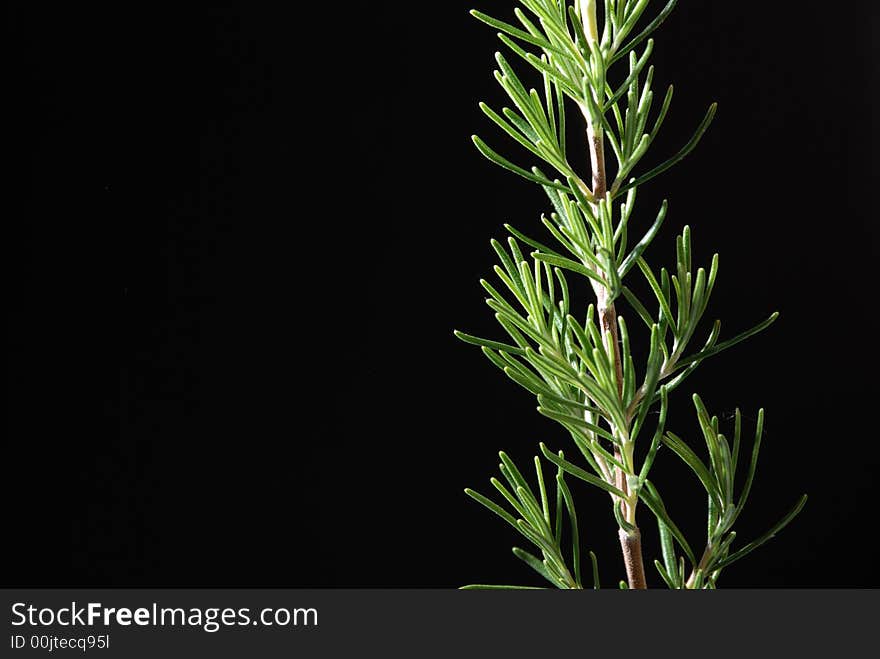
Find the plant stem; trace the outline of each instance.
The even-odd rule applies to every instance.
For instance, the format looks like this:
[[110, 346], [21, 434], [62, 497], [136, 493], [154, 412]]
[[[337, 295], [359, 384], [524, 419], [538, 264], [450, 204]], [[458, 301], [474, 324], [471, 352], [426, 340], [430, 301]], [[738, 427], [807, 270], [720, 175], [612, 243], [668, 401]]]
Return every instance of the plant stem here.
[[636, 527], [633, 531], [628, 532], [623, 529], [619, 529], [619, 536], [630, 589], [647, 589], [642, 554], [640, 530]]
[[[618, 396], [622, 396], [623, 386], [622, 361], [620, 355], [616, 311], [613, 303], [607, 304], [607, 289], [601, 287], [597, 294], [599, 324], [602, 334], [605, 350], [611, 354], [614, 365], [618, 392]], [[614, 477], [614, 485], [624, 493], [629, 494], [628, 485], [624, 473], [620, 468], [615, 466], [613, 471]], [[614, 457], [620, 464], [625, 464], [620, 447], [615, 444], [614, 451]], [[619, 434], [625, 436], [626, 429], [619, 429]], [[608, 339], [609, 333], [611, 338], [609, 346]]]
[[592, 171], [593, 194], [597, 201], [605, 198], [607, 188], [606, 177], [604, 151], [604, 136], [601, 132], [601, 127], [596, 131], [591, 122], [589, 112], [585, 110], [584, 115], [587, 120], [587, 129]]
[[[614, 485], [628, 496], [623, 502], [624, 514], [633, 527], [631, 531], [619, 528], [619, 536], [630, 589], [647, 589], [642, 554], [640, 532], [635, 523], [635, 506], [638, 500], [632, 501], [629, 497], [630, 491], [624, 471], [614, 466]], [[623, 378], [622, 361], [620, 353], [617, 315], [614, 303], [608, 301], [608, 289], [600, 286], [597, 290], [597, 307], [599, 322], [605, 348], [611, 357], [614, 365], [618, 395], [622, 400], [623, 388]], [[600, 126], [594, 126], [588, 112], [583, 112], [586, 119], [592, 171], [593, 194], [598, 203], [607, 196], [607, 183], [604, 152], [604, 136]], [[620, 446], [614, 446], [614, 458], [625, 465]], [[622, 441], [627, 441], [629, 428], [620, 428], [618, 433]]]
[[[647, 589], [642, 555], [640, 531], [635, 523], [635, 502], [623, 501], [624, 513], [634, 528], [630, 532], [619, 528], [619, 536], [630, 589]], [[598, 311], [601, 328], [605, 341], [610, 334], [612, 346], [605, 346], [613, 357], [618, 388], [618, 395], [622, 395], [623, 384], [622, 367], [619, 346], [617, 326], [617, 317], [614, 304], [606, 304], [607, 290], [601, 289], [598, 300], [599, 306]], [[615, 486], [628, 495], [630, 494], [625, 473], [619, 467], [614, 467]], [[615, 458], [623, 464], [622, 454], [619, 446], [615, 446], [614, 452]]]

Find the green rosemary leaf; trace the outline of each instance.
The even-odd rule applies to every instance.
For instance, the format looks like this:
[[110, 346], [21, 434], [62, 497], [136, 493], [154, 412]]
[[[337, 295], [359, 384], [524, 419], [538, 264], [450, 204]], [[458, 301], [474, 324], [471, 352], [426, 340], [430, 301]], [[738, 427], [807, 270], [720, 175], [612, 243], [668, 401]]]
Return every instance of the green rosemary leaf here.
[[657, 490], [649, 480], [645, 480], [645, 487], [640, 490], [639, 495], [648, 507], [661, 522], [665, 524], [692, 564], [696, 565], [696, 560], [694, 554], [684, 536], [671, 519], [668, 514]]
[[761, 443], [763, 435], [764, 419], [764, 411], [763, 408], [758, 411], [758, 415], [752, 453], [742, 493], [735, 509], [733, 520], [731, 520], [731, 525], [738, 518], [742, 511], [749, 496], [756, 472]]
[[503, 465], [508, 471], [513, 479], [511, 484], [514, 489], [521, 487], [530, 492], [528, 484], [514, 463], [503, 450], [498, 453]]
[[522, 297], [524, 289], [517, 263], [511, 256], [500, 242], [493, 238], [489, 243], [498, 256], [501, 261], [505, 271], [516, 286], [515, 287], [509, 286], [512, 292], [517, 293]]
[[541, 23], [551, 41], [558, 46], [566, 51], [567, 56], [583, 76], [590, 76], [590, 68], [582, 52], [572, 40], [564, 20], [555, 17], [539, 5], [530, 2], [530, 7], [541, 19]]
[[635, 390], [635, 382], [636, 378], [634, 362], [632, 358], [631, 345], [628, 328], [623, 316], [618, 316], [618, 326], [621, 344], [621, 357], [624, 381], [623, 384], [623, 406], [627, 407], [634, 396]]
[[597, 557], [593, 551], [589, 551], [589, 555], [591, 559], [593, 580], [593, 586], [596, 590], [600, 589], [600, 582]]
[[654, 565], [661, 577], [670, 589], [676, 589], [677, 587], [676, 583], [672, 579], [667, 571], [664, 567], [659, 561], [655, 559], [654, 561]]
[[502, 108], [502, 112], [509, 122], [513, 124], [521, 133], [534, 143], [538, 143], [541, 138], [524, 118], [509, 108], [506, 107]]
[[668, 206], [667, 200], [664, 200], [654, 222], [648, 231], [622, 263], [618, 271], [621, 279], [627, 274], [636, 263], [646, 249], [654, 239], [664, 220], [667, 212]]
[[665, 120], [674, 94], [674, 86], [670, 84], [667, 89], [664, 99], [657, 117], [655, 120], [654, 125], [650, 133], [651, 143], [654, 140]]
[[667, 526], [658, 517], [657, 521], [661, 545], [661, 550], [666, 570], [668, 576], [667, 583], [671, 580], [676, 584], [670, 586], [676, 588], [680, 587], [675, 578], [677, 561], [672, 535]]
[[540, 38], [545, 38], [544, 31], [537, 28], [533, 22], [529, 20], [519, 7], [514, 8], [514, 14], [521, 23], [528, 31], [530, 35]]
[[[503, 70], [504, 74], [496, 72], [496, 79], [525, 119], [538, 138], [536, 142], [543, 142], [547, 144], [553, 144], [552, 131], [543, 116], [543, 112], [535, 106], [532, 96], [527, 91], [501, 55], [500, 53], [496, 53], [496, 59]], [[559, 164], [558, 160], [554, 163], [546, 154], [541, 157], [555, 166]], [[547, 154], [553, 153], [548, 150]]]
[[534, 376], [529, 377], [520, 372], [516, 371], [508, 366], [502, 369], [508, 377], [531, 393], [537, 396], [543, 394], [552, 393], [546, 384]]
[[718, 485], [712, 475], [710, 471], [700, 459], [680, 437], [671, 432], [667, 431], [663, 438], [663, 442], [677, 454], [682, 460], [697, 476], [706, 491], [712, 498], [716, 506], [720, 507], [721, 503], [721, 495], [718, 489]]
[[526, 244], [535, 249], [548, 254], [561, 257], [562, 256], [552, 249], [541, 243], [528, 237], [524, 234], [513, 227], [509, 224], [502, 225], [513, 235], [518, 238]]
[[640, 430], [647, 416], [655, 392], [660, 379], [663, 358], [660, 346], [660, 330], [658, 325], [654, 324], [651, 329], [651, 340], [647, 368], [644, 382], [642, 386], [643, 398], [640, 404], [634, 427]]
[[[572, 495], [567, 485], [564, 480], [562, 473], [558, 473], [556, 479], [558, 489], [562, 494], [566, 509], [568, 511], [571, 530], [572, 556], [572, 562], [575, 572], [575, 582], [579, 587], [582, 582], [581, 571], [580, 540], [578, 522]], [[560, 452], [559, 458], [563, 459], [562, 452]]]
[[515, 556], [552, 584], [557, 585], [554, 579], [548, 572], [542, 561], [532, 554], [518, 547], [513, 547], [512, 551]]
[[686, 331], [686, 337], [690, 338], [694, 332], [698, 323], [701, 318], [708, 300], [706, 296], [706, 272], [703, 268], [699, 268], [693, 286], [692, 297], [690, 305], [691, 312], [690, 317]]
[[468, 496], [480, 503], [484, 506], [509, 523], [513, 527], [518, 530], [516, 519], [502, 508], [481, 494], [467, 487], [464, 491]]
[[535, 455], [534, 461], [539, 490], [541, 498], [542, 510], [544, 518], [549, 528], [551, 524], [551, 519], [550, 514], [549, 501], [539, 458]]
[[715, 253], [712, 258], [706, 290], [705, 297], [708, 300], [713, 290], [718, 271], [719, 261], [719, 255]]
[[644, 10], [648, 4], [649, 0], [632, 0], [632, 2], [627, 2], [624, 12], [625, 20], [620, 26], [616, 38], [623, 39], [631, 32], [636, 22], [641, 16]]
[[654, 293], [662, 311], [661, 320], [665, 319], [669, 323], [675, 337], [677, 338], [679, 334], [670, 306], [668, 292], [664, 291], [664, 287], [659, 285], [650, 268], [643, 258], [639, 257], [636, 262], [644, 275], [649, 285]]
[[567, 473], [595, 486], [619, 497], [625, 498], [626, 496], [622, 491], [598, 477], [591, 474], [579, 467], [550, 451], [543, 442], [539, 444], [542, 452], [547, 459], [553, 462]]
[[488, 348], [484, 346], [482, 349], [483, 354], [495, 365], [503, 371], [507, 366], [506, 362], [497, 355], [495, 351]]
[[806, 502], [808, 497], [805, 493], [790, 511], [778, 522], [759, 538], [737, 551], [718, 563], [714, 569], [723, 569], [761, 546], [771, 539], [781, 530], [786, 526], [799, 514]]
[[545, 193], [550, 200], [557, 215], [561, 218], [567, 217], [566, 207], [562, 199], [568, 195], [556, 189], [544, 187]]
[[477, 10], [471, 10], [470, 14], [479, 20], [494, 28], [533, 45], [543, 48], [561, 55], [565, 55], [564, 51], [557, 48], [546, 39], [540, 38], [519, 29], [514, 26], [487, 15]]
[[590, 424], [581, 417], [562, 413], [554, 411], [540, 405], [537, 409], [543, 415], [559, 422], [571, 426], [583, 428], [587, 432], [594, 433], [605, 439], [614, 443], [619, 443], [620, 440], [604, 429], [594, 424]]
[[[556, 116], [556, 112], [554, 102], [554, 90], [556, 86], [551, 80], [551, 76], [547, 73], [543, 71], [542, 75], [545, 109], [550, 127], [552, 129], [555, 140], [555, 144], [559, 144], [560, 134], [557, 129]], [[543, 53], [540, 58], [545, 65], [549, 65], [549, 58], [547, 54]]]
[[634, 48], [658, 28], [673, 10], [678, 0], [670, 0], [657, 17], [651, 21], [645, 29], [625, 45], [618, 49], [616, 53], [611, 57], [610, 63], [612, 64], [628, 54]]
[[646, 480], [655, 459], [657, 453], [662, 442], [668, 411], [668, 389], [666, 385], [661, 385], [659, 394], [661, 404], [658, 422], [648, 453], [645, 458], [639, 476], [639, 482], [638, 487], [641, 488]]
[[[602, 413], [600, 409], [584, 403], [579, 400], [574, 400], [571, 398], [550, 393], [543, 395], [537, 400], [542, 406], [546, 407], [553, 404], [577, 411], [581, 413], [588, 412], [596, 414]], [[608, 432], [603, 430], [606, 434]]]
[[705, 132], [711, 123], [717, 110], [717, 103], [713, 103], [709, 108], [704, 118], [689, 141], [676, 155], [629, 183], [620, 188], [619, 192], [625, 191], [632, 187], [638, 186], [666, 171], [673, 166], [685, 158], [697, 145]]
[[779, 316], [779, 312], [774, 312], [769, 318], [750, 329], [728, 340], [704, 349], [693, 355], [678, 360], [676, 366], [675, 370], [678, 370], [694, 362], [698, 362], [721, 352], [762, 331], [771, 325]]
[[[669, 392], [674, 391], [699, 365], [701, 361], [694, 361], [681, 372], [677, 376], [666, 382], [666, 386]], [[708, 338], [704, 346], [704, 350], [714, 346], [720, 332], [720, 321], [716, 320]], [[655, 393], [655, 400], [652, 402], [656, 402], [657, 396]], [[673, 369], [669, 372], [675, 372], [676, 369]]]
[[[554, 537], [557, 545], [559, 545], [562, 539], [563, 527], [563, 495], [561, 490], [557, 485], [555, 508], [554, 507], [555, 516]], [[564, 474], [563, 470], [557, 466], [557, 471], [556, 478]]]
[[[481, 279], [479, 283], [490, 295], [492, 300], [497, 304], [506, 309], [508, 313], [516, 313], [515, 309], [511, 306], [499, 292], [488, 282], [485, 279]], [[507, 281], [504, 281], [505, 285], [509, 285]]]
[[[517, 497], [510, 493], [500, 480], [494, 477], [490, 478], [490, 482], [518, 514], [522, 517], [528, 519], [529, 517], [528, 511], [522, 504]], [[509, 474], [503, 469], [501, 469], [501, 473], [509, 480]], [[516, 486], [512, 485], [513, 489], [516, 489]]]
[[[503, 317], [498, 319], [499, 323], [502, 327], [514, 341], [519, 349], [524, 351], [530, 344], [524, 335], [512, 324], [507, 321]], [[514, 353], [510, 353], [504, 350], [500, 350], [501, 354], [505, 354], [519, 356]]]
[[615, 518], [619, 528], [629, 534], [635, 531], [635, 527], [626, 520], [622, 508], [623, 502], [619, 500], [614, 502], [612, 507]]
[[647, 310], [636, 297], [632, 291], [624, 285], [621, 290], [624, 296], [634, 310], [649, 328], [653, 327], [654, 322], [653, 318]]
[[521, 58], [540, 72], [549, 76], [553, 82], [571, 95], [577, 96], [578, 92], [577, 88], [565, 74], [554, 67], [543, 61], [532, 53], [527, 52], [519, 46], [504, 34], [498, 34], [499, 39]]
[[725, 471], [730, 466], [724, 464], [720, 439], [716, 429], [712, 425], [708, 412], [698, 394], [693, 394], [692, 399], [697, 411], [698, 421], [706, 442], [710, 458], [710, 464], [713, 475], [713, 480], [717, 487], [719, 508], [723, 510], [729, 501], [732, 493], [728, 491], [725, 485], [726, 480]]
[[684, 273], [692, 271], [692, 248], [691, 231], [689, 225], [685, 225], [680, 236], [676, 238], [676, 246], [678, 261], [681, 267], [680, 272], [680, 276], [684, 277]]
[[[741, 437], [742, 417], [740, 409], [736, 407], [735, 414], [735, 421], [734, 440], [732, 452], [732, 470], [735, 475], [738, 465]], [[763, 411], [759, 412], [759, 424], [762, 425]]]
[[642, 56], [632, 68], [628, 76], [624, 81], [605, 103], [603, 112], [607, 112], [629, 89], [632, 83], [637, 79], [647, 62], [653, 50], [653, 40], [649, 39], [647, 46]]
[[479, 107], [486, 115], [509, 135], [521, 145], [529, 151], [540, 158], [545, 158], [544, 152], [536, 147], [534, 141], [528, 139], [519, 131], [512, 126], [485, 103], [480, 101]]
[[515, 165], [498, 154], [490, 148], [477, 136], [473, 135], [472, 140], [481, 154], [488, 159], [501, 167], [518, 174], [524, 178], [544, 186], [556, 188], [562, 190], [568, 190], [565, 186], [535, 175]]
[[586, 190], [586, 186], [580, 180], [571, 176], [567, 178], [568, 188], [573, 196], [578, 207], [583, 213], [588, 222], [596, 233], [600, 232], [595, 216], [590, 206], [595, 200], [590, 192]]
[[567, 134], [566, 129], [565, 96], [563, 88], [557, 85], [555, 87], [556, 94], [555, 95], [558, 118], [558, 127], [557, 131], [559, 138], [560, 152], [564, 160], [567, 156], [566, 137]]
[[536, 352], [530, 348], [526, 348], [527, 358], [535, 368], [561, 379], [570, 385], [579, 388], [589, 395], [600, 407], [603, 411], [603, 415], [609, 418], [620, 427], [624, 427], [623, 413], [619, 408], [616, 393], [604, 388], [594, 379], [574, 372], [569, 364], [550, 359]]
[[530, 255], [535, 259], [580, 274], [600, 283], [605, 286], [606, 281], [594, 271], [579, 263], [552, 253], [548, 254], [538, 252], [534, 252]]
[[554, 546], [541, 532], [537, 530], [525, 520], [521, 519], [517, 521], [517, 526], [521, 534], [527, 538], [548, 556], [553, 555], [556, 551]]
[[567, 215], [563, 218], [559, 218], [556, 214], [551, 214], [552, 222], [548, 222], [546, 218], [542, 215], [542, 221], [554, 237], [582, 262], [587, 263], [597, 270], [602, 270], [602, 265], [594, 251], [594, 240], [590, 237], [589, 232], [583, 220], [583, 215], [577, 204], [569, 202], [566, 198]]
[[585, 35], [582, 21], [579, 16], [574, 5], [571, 5], [567, 7], [570, 20], [575, 32], [575, 42], [585, 48], [589, 41]]
[[[604, 458], [609, 467], [626, 470], [626, 466], [605, 449], [599, 441], [592, 437], [584, 435], [579, 429], [571, 427], [564, 423], [563, 424], [572, 435], [573, 440], [590, 465], [597, 473], [601, 472], [596, 463], [596, 458], [600, 457]], [[614, 443], [619, 445], [621, 442], [618, 438]]]
[[536, 287], [536, 283], [532, 278], [528, 264], [524, 261], [520, 261], [520, 270], [521, 278], [525, 284], [528, 305], [527, 308], [531, 325], [544, 337], [546, 328], [544, 321], [543, 306], [539, 292]]
[[467, 334], [458, 330], [454, 330], [454, 335], [461, 340], [467, 343], [478, 346], [482, 346], [498, 350], [502, 350], [511, 354], [524, 355], [525, 351], [519, 348], [503, 343], [490, 340], [484, 339]]
[[517, 488], [517, 495], [524, 506], [527, 510], [529, 516], [525, 517], [531, 527], [535, 529], [545, 539], [550, 537], [552, 533], [546, 521], [543, 516], [542, 511], [539, 505], [531, 491], [523, 487]]

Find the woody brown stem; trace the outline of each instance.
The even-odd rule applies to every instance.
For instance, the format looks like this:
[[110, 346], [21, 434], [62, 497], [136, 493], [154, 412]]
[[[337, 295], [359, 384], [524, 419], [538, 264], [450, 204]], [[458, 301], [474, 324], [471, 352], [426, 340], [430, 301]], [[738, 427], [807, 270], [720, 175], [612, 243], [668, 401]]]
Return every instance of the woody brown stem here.
[[[647, 589], [641, 547], [640, 531], [635, 525], [634, 502], [630, 504], [629, 497], [630, 492], [625, 473], [618, 467], [614, 467], [614, 485], [625, 494], [627, 499], [622, 501], [623, 513], [634, 528], [630, 531], [619, 529], [619, 536], [630, 589]], [[597, 310], [604, 347], [613, 360], [618, 397], [622, 399], [623, 385], [623, 373], [619, 342], [617, 314], [613, 302], [608, 300], [608, 288], [597, 287]], [[588, 112], [585, 113], [592, 171], [593, 196], [598, 202], [604, 199], [607, 193], [607, 183], [604, 152], [604, 136], [599, 128], [594, 127]], [[625, 465], [620, 446], [616, 445], [614, 449], [614, 458]], [[619, 435], [624, 438], [628, 433], [628, 428], [621, 428]], [[616, 499], [613, 505], [619, 505]]]
[[619, 537], [628, 579], [628, 584], [630, 589], [647, 589], [642, 554], [640, 530], [637, 528], [630, 532], [623, 529], [619, 529]]
[[[624, 500], [624, 514], [629, 517], [634, 527], [630, 532], [619, 528], [619, 536], [629, 587], [633, 589], [647, 589], [642, 553], [640, 531], [635, 525], [634, 511], [630, 510], [630, 503]], [[619, 346], [616, 313], [613, 303], [605, 305], [607, 292], [604, 288], [599, 292], [599, 320], [605, 342], [610, 334], [612, 346], [605, 345], [606, 349], [613, 357], [618, 389], [618, 396], [622, 395], [623, 384], [622, 363]], [[627, 495], [630, 494], [625, 474], [620, 468], [614, 467], [615, 486]], [[615, 459], [623, 463], [620, 447], [615, 445], [614, 450]]]
[[588, 139], [589, 143], [592, 173], [593, 194], [597, 200], [604, 199], [607, 189], [604, 152], [604, 137], [601, 133], [597, 134], [589, 120], [588, 114]]

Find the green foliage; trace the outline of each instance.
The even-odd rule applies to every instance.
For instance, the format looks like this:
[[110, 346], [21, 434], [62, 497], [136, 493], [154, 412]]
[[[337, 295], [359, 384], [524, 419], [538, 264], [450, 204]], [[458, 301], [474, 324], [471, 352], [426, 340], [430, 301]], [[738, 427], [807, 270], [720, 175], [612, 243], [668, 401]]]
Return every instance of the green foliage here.
[[[694, 267], [690, 227], [676, 237], [673, 267], [654, 270], [643, 254], [660, 232], [669, 207], [665, 200], [652, 222], [641, 229], [634, 213], [638, 188], [682, 160], [694, 149], [716, 115], [713, 103], [683, 148], [652, 167], [642, 165], [669, 111], [674, 90], [670, 85], [658, 104], [653, 97], [652, 34], [677, 4], [672, 0], [652, 19], [645, 16], [648, 0], [596, 0], [582, 0], [571, 7], [563, 0], [521, 0], [513, 13], [520, 27], [473, 10], [473, 16], [494, 28], [507, 50], [541, 74], [542, 89], [527, 89], [505, 56], [497, 52], [495, 77], [512, 104], [497, 110], [479, 103], [486, 116], [544, 167], [516, 165], [475, 135], [474, 144], [487, 159], [543, 187], [551, 207], [540, 219], [551, 240], [549, 246], [506, 224], [507, 240], [490, 242], [501, 264], [494, 267], [498, 283], [481, 280], [489, 306], [508, 339], [486, 339], [455, 331], [459, 339], [477, 346], [509, 378], [536, 396], [539, 413], [559, 423], [571, 435], [583, 467], [541, 444], [542, 455], [557, 468], [553, 516], [539, 461], [535, 458], [539, 492], [537, 497], [508, 457], [502, 453], [501, 472], [508, 484], [491, 480], [510, 510], [469, 489], [466, 493], [500, 516], [537, 548], [541, 558], [516, 547], [513, 553], [558, 588], [581, 588], [579, 533], [573, 501], [563, 475], [570, 475], [609, 494], [615, 519], [623, 533], [637, 535], [636, 510], [640, 501], [655, 516], [664, 560], [653, 562], [664, 582], [672, 588], [714, 588], [721, 570], [768, 540], [798, 513], [806, 497], [764, 536], [734, 551], [733, 526], [742, 511], [754, 478], [763, 425], [762, 410], [742, 493], [734, 497], [734, 479], [739, 461], [741, 418], [737, 411], [732, 447], [696, 395], [697, 418], [708, 450], [708, 461], [701, 460], [685, 441], [665, 428], [670, 395], [705, 360], [768, 327], [778, 314], [724, 341], [718, 319], [698, 348], [691, 346], [707, 311], [718, 272], [717, 253], [706, 267]], [[689, 466], [708, 495], [708, 530], [704, 553], [698, 558], [669, 514], [654, 483], [648, 478], [660, 445], [666, 445]], [[589, 184], [569, 162], [566, 144], [572, 108], [583, 118], [591, 151], [592, 173]], [[615, 306], [618, 301], [644, 323], [649, 340], [647, 361], [638, 368], [632, 355], [628, 325]], [[597, 299], [585, 308], [571, 299], [567, 277], [586, 277]], [[624, 281], [640, 274], [652, 295], [642, 301]], [[573, 546], [566, 553], [562, 546], [562, 520], [567, 517]], [[636, 465], [636, 440], [650, 441], [646, 459]], [[604, 162], [606, 144], [615, 158], [613, 169]], [[649, 433], [644, 427], [655, 417], [658, 423]], [[642, 236], [632, 245], [630, 231]]]
[[[493, 477], [490, 481], [516, 515], [509, 512], [486, 497], [470, 489], [464, 490], [467, 494], [503, 519], [541, 552], [542, 559], [518, 547], [513, 547], [513, 553], [555, 587], [562, 589], [582, 589], [582, 582], [579, 527], [572, 496], [564, 477], [564, 454], [560, 451], [556, 457], [560, 462], [555, 477], [555, 503], [551, 505], [540, 459], [535, 455], [534, 462], [539, 493], [538, 497], [513, 462], [504, 452], [500, 452], [501, 463], [499, 467], [507, 485]], [[569, 563], [565, 557], [563, 534], [567, 520], [571, 547]], [[591, 552], [593, 586], [598, 588], [598, 573], [595, 555]], [[469, 589], [493, 587], [484, 585], [473, 585], [464, 587]], [[516, 586], [493, 586], [497, 588], [520, 588]]]

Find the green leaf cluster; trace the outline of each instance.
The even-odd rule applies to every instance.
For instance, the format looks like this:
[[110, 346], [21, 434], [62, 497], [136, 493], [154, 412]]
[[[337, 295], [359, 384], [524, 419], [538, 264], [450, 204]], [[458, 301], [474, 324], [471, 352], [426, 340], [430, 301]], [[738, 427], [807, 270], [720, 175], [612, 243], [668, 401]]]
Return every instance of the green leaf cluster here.
[[[560, 464], [557, 468], [554, 481], [555, 497], [548, 494], [541, 461], [538, 456], [533, 457], [538, 487], [538, 497], [515, 464], [504, 452], [499, 452], [501, 462], [498, 467], [506, 482], [493, 477], [490, 482], [503, 498], [511, 512], [474, 490], [466, 489], [467, 494], [503, 519], [540, 552], [541, 558], [519, 547], [512, 548], [515, 555], [556, 588], [565, 589], [582, 589], [580, 536], [577, 516], [571, 492], [565, 480], [565, 472]], [[598, 569], [595, 554], [589, 551], [592, 567], [591, 575], [594, 587], [599, 587]], [[518, 586], [494, 586], [476, 584], [463, 587], [467, 589], [490, 588], [522, 588]], [[570, 553], [564, 549], [563, 532], [567, 524], [570, 541]], [[564, 455], [561, 451], [555, 457], [557, 462], [564, 463]]]

